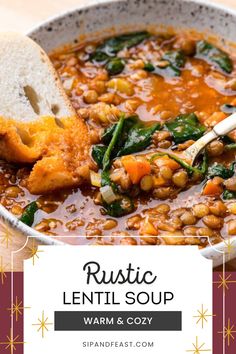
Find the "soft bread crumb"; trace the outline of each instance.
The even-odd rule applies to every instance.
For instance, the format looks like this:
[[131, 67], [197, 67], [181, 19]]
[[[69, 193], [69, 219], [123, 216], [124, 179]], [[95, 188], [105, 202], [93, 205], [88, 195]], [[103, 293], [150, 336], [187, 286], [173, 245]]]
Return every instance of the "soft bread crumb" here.
[[[0, 116], [23, 122], [28, 122], [36, 120], [41, 116], [47, 116], [54, 115], [53, 107], [58, 106], [56, 116], [59, 118], [73, 116], [75, 113], [73, 108], [63, 89], [61, 82], [49, 58], [42, 48], [29, 38], [21, 34], [8, 32], [6, 33], [0, 33]], [[37, 100], [37, 109], [35, 110], [34, 100]]]

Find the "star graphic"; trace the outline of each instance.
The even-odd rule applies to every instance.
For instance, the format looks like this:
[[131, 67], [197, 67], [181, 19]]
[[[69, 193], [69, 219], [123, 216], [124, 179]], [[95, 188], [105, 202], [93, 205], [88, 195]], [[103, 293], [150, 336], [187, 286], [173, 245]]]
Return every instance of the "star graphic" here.
[[8, 249], [9, 243], [12, 243], [12, 233], [10, 229], [7, 225], [0, 224], [0, 237], [2, 238], [1, 243], [6, 243], [6, 246]]
[[10, 350], [10, 354], [14, 354], [13, 353], [16, 349], [16, 345], [24, 344], [25, 342], [20, 341], [18, 340], [19, 336], [18, 334], [15, 338], [13, 335], [13, 332], [11, 328], [10, 333], [10, 334], [6, 336], [7, 340], [8, 341], [2, 342], [0, 342], [0, 345], [5, 345], [5, 349], [7, 350], [8, 349]]
[[198, 342], [198, 338], [196, 335], [196, 339], [195, 343], [192, 343], [193, 347], [193, 349], [186, 350], [186, 352], [192, 352], [194, 354], [199, 354], [203, 352], [208, 352], [212, 350], [210, 349], [206, 349], [202, 348], [205, 346], [205, 343], [199, 344]]
[[219, 331], [218, 333], [220, 333], [225, 337], [223, 338], [227, 338], [227, 345], [230, 346], [230, 341], [235, 339], [234, 335], [232, 334], [236, 333], [236, 329], [234, 323], [232, 326], [230, 322], [230, 317], [227, 322], [227, 327], [225, 327], [224, 326], [223, 331]]
[[18, 320], [19, 316], [23, 314], [22, 310], [31, 308], [29, 307], [20, 306], [24, 303], [22, 301], [18, 302], [18, 298], [16, 295], [16, 299], [15, 303], [13, 303], [11, 308], [7, 308], [7, 310], [11, 311], [11, 314], [13, 317], [15, 313], [16, 323]]
[[221, 273], [224, 275], [219, 274], [219, 279], [221, 279], [217, 281], [213, 281], [214, 284], [219, 284], [218, 287], [218, 288], [222, 287], [223, 291], [228, 290], [229, 290], [229, 288], [228, 284], [236, 283], [236, 280], [230, 280], [230, 279], [232, 275], [233, 274], [229, 274], [226, 278], [225, 275], [225, 273]]
[[197, 309], [198, 314], [193, 316], [194, 318], [198, 318], [197, 322], [195, 323], [198, 324], [201, 320], [201, 327], [204, 328], [204, 321], [207, 322], [208, 322], [207, 317], [212, 317], [216, 315], [208, 314], [208, 309], [204, 310], [203, 305], [202, 303], [200, 311], [199, 309], [198, 311]]
[[231, 240], [233, 239], [229, 238], [225, 240], [224, 239], [225, 249], [226, 252], [229, 256], [235, 248], [236, 246], [235, 242]]
[[3, 285], [5, 280], [7, 277], [6, 273], [6, 269], [8, 265], [9, 264], [5, 264], [4, 266], [3, 262], [3, 258], [4, 257], [0, 256], [0, 276], [2, 285]]
[[36, 258], [39, 259], [38, 253], [41, 252], [43, 252], [43, 250], [38, 250], [38, 246], [36, 244], [35, 246], [35, 241], [33, 237], [32, 246], [29, 248], [30, 252], [30, 258], [32, 258], [33, 264], [34, 266], [35, 264], [35, 260]]
[[41, 318], [38, 318], [38, 323], [34, 324], [33, 325], [33, 326], [37, 326], [39, 327], [37, 331], [39, 332], [41, 329], [42, 338], [44, 338], [44, 333], [45, 329], [47, 332], [48, 330], [47, 326], [52, 325], [54, 324], [52, 323], [46, 322], [48, 321], [48, 317], [45, 318], [44, 315], [44, 311], [42, 311], [42, 315]]

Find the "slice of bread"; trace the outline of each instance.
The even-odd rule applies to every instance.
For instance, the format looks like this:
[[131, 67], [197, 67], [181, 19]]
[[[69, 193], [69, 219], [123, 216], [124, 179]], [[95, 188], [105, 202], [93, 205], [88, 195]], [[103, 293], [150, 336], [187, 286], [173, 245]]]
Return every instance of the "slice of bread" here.
[[60, 80], [47, 55], [34, 41], [20, 34], [12, 33], [0, 33], [0, 159], [15, 163], [31, 164], [32, 169], [27, 180], [27, 188], [33, 194], [45, 194], [57, 189], [68, 187], [76, 187], [85, 182], [89, 182], [89, 174], [90, 168], [94, 168], [90, 155], [91, 142], [87, 126], [83, 119], [76, 112], [72, 106], [64, 90]]
[[70, 102], [65, 93], [60, 80], [47, 55], [42, 48], [29, 38], [23, 35], [16, 33], [6, 32], [8, 33], [0, 33], [0, 116], [23, 122], [29, 122], [33, 121], [39, 117], [46, 116], [54, 116], [58, 118], [65, 117], [75, 116], [75, 112]]

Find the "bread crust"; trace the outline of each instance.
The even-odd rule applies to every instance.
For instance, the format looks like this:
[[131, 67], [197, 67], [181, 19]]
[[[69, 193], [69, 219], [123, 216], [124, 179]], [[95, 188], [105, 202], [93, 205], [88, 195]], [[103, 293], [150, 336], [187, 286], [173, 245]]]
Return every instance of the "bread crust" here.
[[[76, 187], [89, 180], [89, 169], [93, 167], [90, 155], [90, 138], [87, 126], [81, 117], [77, 115], [63, 88], [61, 81], [49, 58], [42, 48], [29, 38], [17, 33], [0, 33], [0, 158], [16, 163], [29, 163], [33, 165], [27, 184], [29, 191], [33, 194], [44, 194], [60, 188]], [[53, 114], [52, 105], [58, 105], [60, 112]], [[7, 85], [4, 79], [7, 71], [9, 76]], [[9, 92], [7, 90], [9, 84]]]

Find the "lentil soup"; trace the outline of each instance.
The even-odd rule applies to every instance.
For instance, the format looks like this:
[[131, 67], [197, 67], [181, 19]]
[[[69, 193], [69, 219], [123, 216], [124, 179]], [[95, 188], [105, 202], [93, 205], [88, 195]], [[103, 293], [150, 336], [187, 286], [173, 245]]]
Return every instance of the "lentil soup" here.
[[184, 150], [214, 126], [236, 110], [236, 52], [232, 47], [222, 48], [210, 42], [197, 33], [153, 34], [144, 31], [126, 34], [94, 42], [89, 42], [51, 54], [51, 60], [76, 111], [85, 121], [89, 131], [91, 142], [91, 155], [95, 167], [90, 169], [90, 180], [80, 188], [53, 191], [46, 195], [31, 195], [27, 187], [27, 179], [31, 170], [31, 165], [12, 165], [4, 161], [1, 162], [0, 184], [1, 204], [27, 224], [48, 235], [86, 235], [79, 243], [118, 244], [194, 244], [204, 248], [208, 243], [207, 236], [212, 243], [217, 243], [226, 237], [236, 235], [236, 181], [235, 168], [236, 136], [234, 132], [209, 144], [193, 167], [183, 157]]

